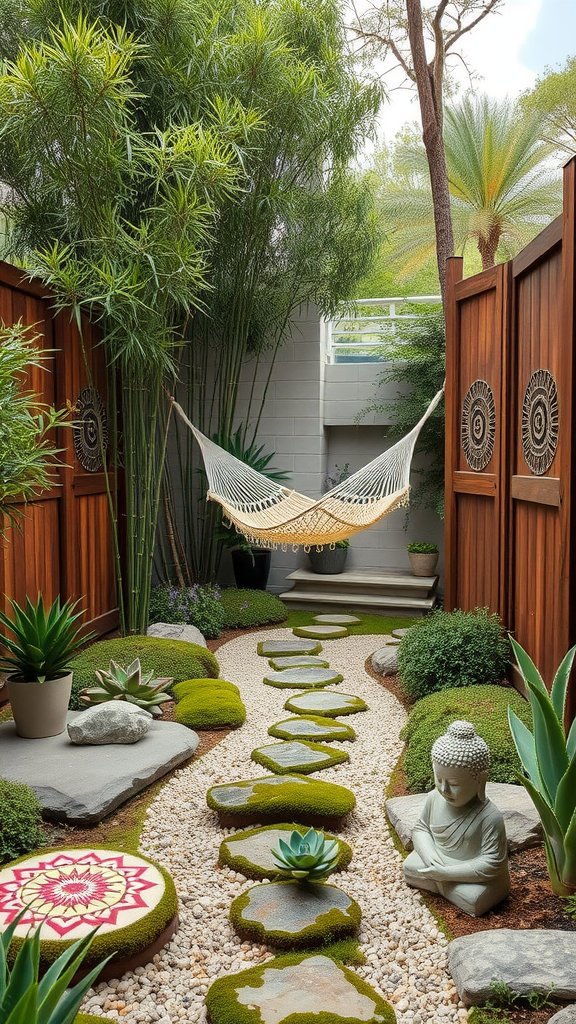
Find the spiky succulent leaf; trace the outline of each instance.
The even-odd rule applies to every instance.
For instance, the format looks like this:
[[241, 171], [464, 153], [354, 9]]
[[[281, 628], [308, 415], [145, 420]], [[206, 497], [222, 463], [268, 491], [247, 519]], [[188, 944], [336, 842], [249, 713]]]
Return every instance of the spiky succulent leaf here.
[[277, 848], [273, 848], [271, 852], [276, 864], [281, 870], [290, 872], [293, 877], [299, 880], [310, 879], [321, 879], [326, 877], [336, 868], [338, 853], [338, 843], [334, 840], [326, 840], [324, 834], [311, 828], [303, 836], [295, 829], [286, 840], [279, 836]]

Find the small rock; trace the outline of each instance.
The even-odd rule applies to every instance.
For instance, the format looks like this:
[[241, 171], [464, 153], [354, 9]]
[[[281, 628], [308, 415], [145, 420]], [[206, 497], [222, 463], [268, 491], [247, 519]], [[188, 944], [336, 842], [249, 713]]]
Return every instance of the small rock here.
[[532, 992], [543, 993], [554, 992], [555, 998], [567, 1000], [576, 998], [576, 977], [573, 966], [576, 958], [576, 933], [549, 929], [528, 930], [494, 929], [489, 931], [481, 931], [455, 939], [448, 945], [449, 968], [461, 999], [467, 1005], [478, 1005], [487, 1001], [493, 993], [490, 985], [495, 981], [502, 981], [514, 992], [524, 997]]
[[204, 647], [208, 647], [206, 641], [202, 633], [197, 627], [187, 624], [174, 624], [159, 622], [149, 626], [147, 630], [147, 635], [157, 637], [182, 641], [196, 644]]
[[371, 660], [373, 670], [380, 675], [395, 675], [398, 671], [398, 646], [394, 644], [385, 646], [374, 653]]
[[108, 701], [108, 702], [89, 708], [77, 715], [73, 721], [68, 723], [68, 732], [71, 742], [77, 745], [130, 744], [137, 742], [148, 732], [153, 716], [144, 709], [125, 701]]
[[576, 1024], [576, 1004], [570, 1004], [559, 1011], [550, 1018], [548, 1024]]

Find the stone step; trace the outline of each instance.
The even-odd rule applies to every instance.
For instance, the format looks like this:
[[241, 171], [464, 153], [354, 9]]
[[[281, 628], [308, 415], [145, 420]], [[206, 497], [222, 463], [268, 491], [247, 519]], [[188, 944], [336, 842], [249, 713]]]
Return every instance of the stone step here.
[[341, 574], [329, 575], [316, 574], [304, 569], [299, 569], [288, 575], [287, 580], [294, 583], [293, 588], [281, 594], [281, 599], [294, 607], [305, 609], [339, 607], [343, 606], [369, 610], [380, 609], [415, 615], [421, 615], [433, 608], [436, 601], [437, 576], [427, 577], [416, 577], [400, 571], [374, 572], [363, 570], [348, 570]]

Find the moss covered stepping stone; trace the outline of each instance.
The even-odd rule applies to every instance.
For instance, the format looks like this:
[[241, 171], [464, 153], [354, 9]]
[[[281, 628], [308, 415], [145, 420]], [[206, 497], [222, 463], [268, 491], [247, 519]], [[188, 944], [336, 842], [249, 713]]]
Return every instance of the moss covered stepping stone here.
[[331, 940], [356, 933], [360, 924], [361, 912], [357, 903], [340, 888], [321, 882], [301, 882], [290, 880], [272, 882], [253, 886], [233, 901], [230, 910], [230, 920], [241, 937], [276, 946], [296, 949], [325, 942], [329, 936]]
[[258, 655], [269, 658], [276, 657], [300, 655], [316, 655], [320, 653], [322, 648], [320, 643], [302, 639], [287, 639], [283, 640], [277, 640], [265, 641], [258, 643], [257, 650]]
[[280, 671], [290, 668], [310, 667], [329, 668], [329, 662], [317, 656], [311, 655], [304, 655], [302, 656], [289, 656], [273, 658], [269, 661], [270, 667], [275, 670]]
[[408, 628], [403, 628], [393, 629], [391, 636], [399, 640], [403, 638], [407, 633], [411, 627], [406, 627]]
[[232, 783], [216, 785], [207, 791], [207, 806], [216, 811], [223, 827], [296, 820], [301, 823], [337, 829], [343, 827], [346, 815], [354, 808], [356, 801], [353, 793], [345, 787], [294, 774], [287, 776], [274, 775]]
[[252, 760], [277, 774], [283, 775], [293, 772], [304, 774], [315, 772], [349, 760], [349, 755], [346, 751], [316, 743], [310, 743], [299, 740], [291, 741], [268, 745], [254, 749], [251, 754]]
[[310, 715], [311, 716], [299, 716], [286, 719], [275, 724], [268, 729], [269, 735], [286, 740], [300, 739], [307, 740], [315, 740], [324, 742], [354, 740], [356, 736], [355, 731], [347, 724], [324, 718]]
[[352, 971], [328, 957], [320, 953], [309, 955], [284, 955], [234, 975], [230, 975], [216, 980], [209, 989], [205, 1000], [210, 1024], [297, 1024], [377, 1024], [394, 1024], [396, 1017], [393, 1008], [365, 982]]
[[311, 692], [298, 694], [286, 701], [284, 709], [293, 713], [305, 715], [311, 714], [321, 717], [338, 717], [365, 711], [368, 709], [364, 701], [353, 695], [326, 690], [318, 690]]
[[264, 676], [264, 684], [279, 688], [310, 689], [320, 688], [330, 685], [335, 685], [342, 681], [343, 676], [331, 669], [320, 668], [314, 667], [289, 668], [280, 671], [270, 672]]
[[293, 630], [294, 635], [298, 637], [321, 640], [326, 639], [335, 639], [348, 636], [349, 632], [345, 626], [316, 624], [308, 626], [296, 627]]
[[99, 930], [83, 963], [83, 968], [93, 966], [111, 953], [115, 956], [101, 973], [100, 978], [118, 977], [124, 972], [145, 964], [169, 941], [177, 927], [177, 896], [169, 873], [148, 859], [123, 851], [88, 847], [51, 850], [23, 858], [0, 871], [0, 931], [4, 931], [20, 911], [27, 908], [15, 931], [15, 944], [42, 924], [40, 946], [41, 965], [45, 970], [74, 941], [86, 935], [97, 926]]
[[361, 619], [353, 615], [333, 613], [334, 614], [323, 614], [315, 615], [313, 618], [314, 623], [323, 624], [332, 624], [345, 626], [357, 624], [361, 623]]
[[[308, 827], [291, 824], [269, 825], [259, 829], [239, 832], [223, 841], [220, 847], [219, 862], [226, 865], [250, 878], [285, 877], [287, 873], [281, 871], [272, 857], [272, 849], [277, 847], [279, 837], [287, 838], [295, 829], [304, 835]], [[352, 849], [348, 844], [329, 833], [325, 833], [326, 840], [336, 840], [339, 847], [336, 870], [345, 870], [352, 858]]]

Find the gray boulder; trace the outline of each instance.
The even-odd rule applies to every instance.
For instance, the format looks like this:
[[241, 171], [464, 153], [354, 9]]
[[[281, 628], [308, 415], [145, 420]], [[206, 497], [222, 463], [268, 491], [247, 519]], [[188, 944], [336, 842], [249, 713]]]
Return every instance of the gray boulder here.
[[132, 744], [141, 739], [149, 730], [152, 720], [152, 715], [144, 709], [125, 701], [109, 701], [80, 712], [67, 727], [71, 742], [78, 745]]
[[549, 1020], [548, 1024], [576, 1024], [576, 1004], [570, 1004], [553, 1015]]
[[185, 624], [174, 624], [158, 622], [149, 626], [147, 630], [147, 635], [167, 639], [179, 640], [207, 647], [206, 641], [200, 630], [196, 626]]
[[398, 644], [391, 644], [383, 647], [374, 653], [371, 660], [373, 670], [378, 674], [383, 675], [395, 675], [398, 671]]
[[515, 993], [525, 997], [532, 992], [543, 993], [553, 992], [556, 999], [573, 1000], [576, 996], [576, 973], [573, 966], [576, 961], [576, 932], [560, 931], [548, 929], [529, 930], [493, 929], [456, 938], [448, 946], [449, 967], [460, 997], [466, 1005], [481, 1005], [494, 995], [490, 985], [495, 981], [503, 982]]

